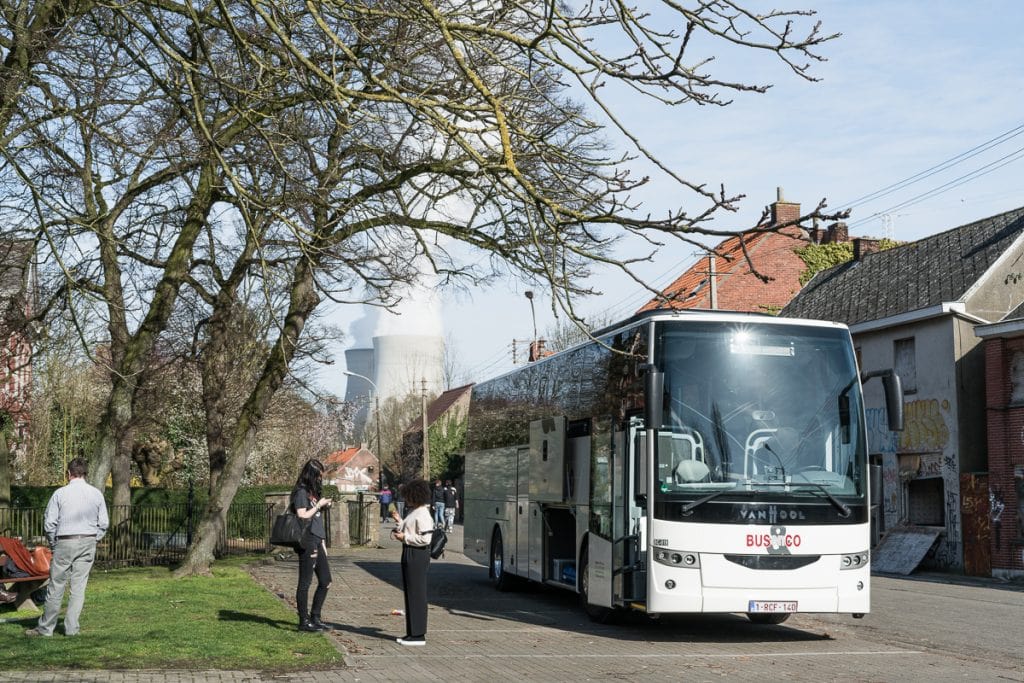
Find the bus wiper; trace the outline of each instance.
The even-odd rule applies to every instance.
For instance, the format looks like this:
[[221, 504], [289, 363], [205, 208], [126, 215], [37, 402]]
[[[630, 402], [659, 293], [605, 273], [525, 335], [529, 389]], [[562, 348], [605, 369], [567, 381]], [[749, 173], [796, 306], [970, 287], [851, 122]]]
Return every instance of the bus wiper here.
[[790, 482], [789, 486], [807, 486], [816, 487], [840, 512], [841, 518], [846, 518], [850, 516], [852, 512], [849, 506], [844, 503], [827, 490], [828, 485], [815, 482]]
[[743, 489], [734, 488], [719, 489], [708, 495], [684, 505], [680, 511], [683, 516], [687, 516], [691, 514], [694, 509], [707, 502], [727, 493], [750, 492]]

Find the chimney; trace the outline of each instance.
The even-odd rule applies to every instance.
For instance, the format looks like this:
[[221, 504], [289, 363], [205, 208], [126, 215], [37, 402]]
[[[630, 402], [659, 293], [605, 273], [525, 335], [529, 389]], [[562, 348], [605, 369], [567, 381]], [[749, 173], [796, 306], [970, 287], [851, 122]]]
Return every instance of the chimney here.
[[849, 241], [849, 236], [847, 224], [844, 222], [838, 222], [828, 227], [828, 234], [825, 243], [844, 243]]
[[812, 228], [808, 232], [808, 239], [813, 244], [820, 244], [823, 239], [823, 231], [819, 228], [818, 219], [814, 218], [812, 222]]
[[534, 362], [550, 354], [545, 350], [546, 340], [542, 339], [538, 339], [535, 341], [531, 342], [529, 349], [529, 354], [528, 358], [529, 362]]
[[880, 250], [879, 245], [879, 240], [866, 238], [853, 238], [853, 257], [854, 261], [859, 261], [868, 254], [876, 252]]
[[777, 187], [777, 201], [771, 205], [771, 220], [773, 226], [795, 221], [800, 218], [800, 203], [785, 202], [783, 188]]

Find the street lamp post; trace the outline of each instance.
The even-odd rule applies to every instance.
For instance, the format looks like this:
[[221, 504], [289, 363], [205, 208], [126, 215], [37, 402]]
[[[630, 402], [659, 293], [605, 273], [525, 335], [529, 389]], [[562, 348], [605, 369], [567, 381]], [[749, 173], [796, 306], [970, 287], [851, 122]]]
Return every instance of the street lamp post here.
[[349, 371], [343, 371], [344, 375], [363, 379], [373, 387], [375, 403], [376, 446], [378, 461], [378, 491], [383, 490], [383, 454], [381, 450], [380, 422], [379, 399], [379, 391], [376, 384], [369, 378], [363, 375]]
[[538, 352], [537, 345], [538, 343], [534, 302], [534, 292], [531, 290], [527, 290], [523, 293], [530, 303], [533, 326], [533, 336], [530, 347], [528, 358], [531, 361], [536, 360], [536, 355]]

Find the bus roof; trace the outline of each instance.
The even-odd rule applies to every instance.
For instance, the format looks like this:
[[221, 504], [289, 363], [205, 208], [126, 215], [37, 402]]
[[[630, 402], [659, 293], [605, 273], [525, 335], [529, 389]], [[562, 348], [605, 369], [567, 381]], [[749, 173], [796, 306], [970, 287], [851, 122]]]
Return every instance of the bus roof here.
[[[786, 326], [798, 326], [827, 327], [848, 330], [848, 326], [842, 323], [821, 320], [779, 317], [765, 313], [703, 309], [654, 309], [635, 314], [621, 321], [609, 325], [592, 332], [592, 337], [599, 338], [610, 335], [620, 330], [634, 326], [638, 323], [663, 320], [679, 320], [684, 319], [709, 322], [733, 322], [738, 323], [755, 321], [759, 324], [772, 324]], [[591, 342], [587, 340], [532, 362], [530, 365], [535, 365]], [[480, 382], [494, 380], [519, 371], [524, 366], [518, 366], [510, 370]]]

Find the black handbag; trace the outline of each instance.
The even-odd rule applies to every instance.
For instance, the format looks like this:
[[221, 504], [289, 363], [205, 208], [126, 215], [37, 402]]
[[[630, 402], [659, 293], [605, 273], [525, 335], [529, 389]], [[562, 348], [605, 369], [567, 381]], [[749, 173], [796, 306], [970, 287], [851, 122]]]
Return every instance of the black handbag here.
[[442, 528], [435, 528], [432, 532], [429, 547], [429, 553], [431, 558], [438, 559], [443, 556], [445, 547], [447, 542], [447, 534]]
[[302, 547], [303, 538], [309, 526], [309, 521], [301, 519], [290, 509], [275, 518], [270, 535], [270, 544], [297, 549]]

